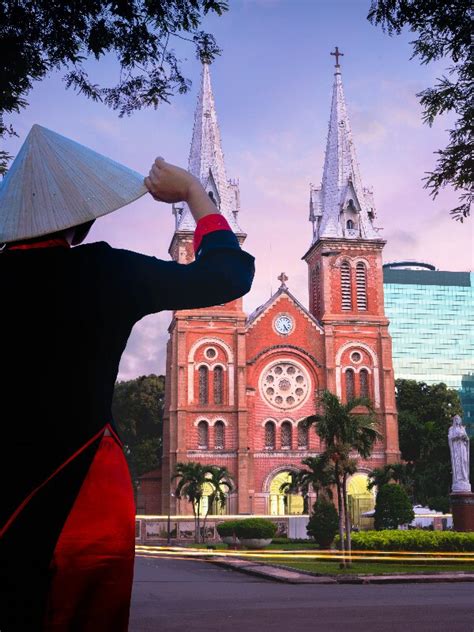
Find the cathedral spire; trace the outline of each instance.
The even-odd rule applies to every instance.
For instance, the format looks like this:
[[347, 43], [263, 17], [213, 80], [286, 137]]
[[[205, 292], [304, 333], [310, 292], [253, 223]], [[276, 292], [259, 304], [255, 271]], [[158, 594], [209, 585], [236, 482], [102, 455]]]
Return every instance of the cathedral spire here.
[[[223, 151], [210, 75], [210, 67], [208, 63], [204, 63], [202, 69], [201, 86], [195, 113], [194, 126], [188, 164], [188, 170], [199, 179], [219, 210], [225, 217], [234, 231], [239, 234], [244, 234], [237, 222], [237, 217], [239, 210], [239, 190], [238, 183], [227, 178]], [[195, 224], [190, 212], [186, 205], [175, 206], [176, 230], [194, 230]]]
[[313, 224], [313, 243], [322, 238], [381, 239], [373, 223], [375, 212], [372, 191], [363, 187], [344, 96], [339, 58], [344, 55], [337, 47], [333, 54], [336, 60], [331, 109], [322, 182], [319, 188], [311, 188], [310, 207], [310, 220]]

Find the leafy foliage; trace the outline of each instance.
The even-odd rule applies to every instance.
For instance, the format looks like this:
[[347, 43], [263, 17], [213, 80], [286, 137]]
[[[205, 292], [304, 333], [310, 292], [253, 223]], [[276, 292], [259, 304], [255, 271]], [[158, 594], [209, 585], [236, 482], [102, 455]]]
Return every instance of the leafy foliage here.
[[[67, 86], [93, 100], [102, 102], [123, 116], [145, 107], [157, 107], [160, 102], [168, 102], [175, 92], [184, 93], [190, 88], [190, 81], [182, 75], [180, 60], [171, 46], [176, 37], [191, 42], [202, 61], [211, 61], [220, 51], [212, 35], [200, 30], [201, 20], [209, 13], [220, 15], [228, 9], [227, 0], [171, 0], [155, 2], [148, 0], [122, 0], [118, 2], [61, 0], [61, 2], [46, 0], [17, 0], [13, 2], [0, 2], [0, 137], [6, 137], [10, 128], [3, 123], [3, 114], [17, 113], [27, 105], [26, 97], [34, 82], [42, 80], [53, 70], [66, 70], [64, 79]], [[89, 77], [87, 66], [91, 59], [100, 60], [109, 55], [115, 55], [119, 66], [118, 79], [114, 86], [100, 86]], [[5, 152], [0, 152], [0, 173], [5, 172], [8, 158]]]
[[276, 526], [272, 521], [261, 518], [251, 518], [238, 521], [235, 527], [235, 533], [239, 539], [266, 539], [273, 538], [277, 530]]
[[196, 462], [176, 463], [173, 480], [179, 479], [175, 491], [176, 498], [185, 498], [191, 503], [195, 522], [195, 537], [197, 542], [199, 542], [201, 531], [201, 502], [204, 496], [206, 485], [210, 485], [212, 490], [209, 496], [207, 512], [204, 517], [204, 534], [205, 529], [206, 520], [212, 505], [216, 502], [222, 506], [225, 506], [227, 494], [233, 490], [232, 476], [226, 468], [213, 465], [204, 465]]
[[369, 457], [376, 441], [380, 436], [374, 411], [371, 402], [366, 398], [353, 398], [343, 405], [338, 397], [326, 389], [321, 396], [321, 401], [322, 412], [305, 419], [306, 423], [315, 425], [316, 431], [325, 446], [324, 454], [328, 463], [332, 462], [332, 476], [337, 489], [338, 512], [339, 518], [339, 531], [341, 547], [345, 548], [343, 537], [344, 529], [346, 536], [346, 545], [349, 552], [351, 547], [351, 528], [347, 497], [347, 478], [357, 471], [357, 460], [350, 455], [354, 452], [365, 458]]
[[235, 530], [236, 526], [241, 520], [228, 520], [228, 521], [217, 524], [216, 529], [218, 533], [222, 538], [226, 537], [230, 537], [235, 535]]
[[410, 464], [400, 463], [390, 463], [392, 464], [387, 464], [380, 468], [374, 468], [368, 475], [370, 481], [368, 485], [369, 491], [375, 487], [379, 489], [384, 485], [394, 482], [402, 486], [405, 490], [410, 498], [413, 500], [413, 482], [412, 467]]
[[127, 381], [117, 382], [115, 386], [112, 408], [112, 413], [122, 439], [124, 443], [124, 451], [128, 461], [132, 477], [134, 481], [141, 475], [158, 467], [160, 463], [162, 444], [162, 428], [165, 386], [165, 377], [152, 374]]
[[391, 529], [397, 529], [399, 525], [408, 524], [412, 522], [415, 516], [410, 500], [404, 488], [397, 484], [384, 484], [378, 491], [376, 501], [374, 520], [374, 525], [376, 530]]
[[453, 217], [461, 222], [470, 215], [470, 209], [474, 195], [473, 184], [474, 180], [472, 146], [474, 111], [473, 90], [474, 62], [471, 47], [472, 19], [472, 3], [468, 0], [457, 0], [453, 2], [440, 2], [436, 0], [373, 0], [367, 19], [376, 25], [380, 25], [389, 34], [399, 34], [406, 27], [417, 35], [411, 43], [413, 47], [413, 57], [418, 57], [423, 65], [438, 60], [451, 60], [451, 64], [447, 69], [447, 74], [437, 79], [434, 87], [430, 87], [417, 94], [423, 107], [423, 121], [431, 126], [438, 116], [451, 112], [457, 116], [453, 128], [449, 130], [449, 144], [437, 152], [439, 156], [435, 170], [427, 175], [425, 186], [430, 190], [432, 196], [436, 197], [441, 189], [449, 184], [461, 192], [458, 206], [450, 211]]
[[308, 457], [300, 461], [305, 467], [292, 474], [292, 478], [290, 482], [283, 484], [279, 490], [283, 493], [302, 493], [305, 500], [312, 489], [316, 494], [316, 499], [321, 494], [329, 498], [332, 497], [331, 485], [335, 484], [332, 464], [326, 454], [322, 454], [315, 457]]
[[337, 511], [332, 502], [321, 496], [314, 504], [313, 511], [307, 526], [307, 534], [312, 537], [321, 548], [329, 548], [333, 541], [337, 533], [338, 529], [339, 520]]
[[[412, 480], [414, 503], [426, 505], [430, 499], [444, 497], [447, 503], [451, 487], [451, 463], [448, 439], [448, 431], [454, 415], [462, 413], [459, 395], [456, 390], [447, 388], [443, 383], [431, 385], [411, 380], [396, 380], [396, 396], [399, 419], [400, 448], [402, 459], [407, 462], [407, 473]], [[473, 442], [471, 438], [471, 453], [473, 450]]]
[[474, 551], [474, 533], [467, 533], [448, 531], [430, 531], [414, 529], [412, 530], [398, 530], [364, 531], [354, 533], [352, 537], [354, 548], [358, 550], [387, 551], [452, 551], [467, 552]]

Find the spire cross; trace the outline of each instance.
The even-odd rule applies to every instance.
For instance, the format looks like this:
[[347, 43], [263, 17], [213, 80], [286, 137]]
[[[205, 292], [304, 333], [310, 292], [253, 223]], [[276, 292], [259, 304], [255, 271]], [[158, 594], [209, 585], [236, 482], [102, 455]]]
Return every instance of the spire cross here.
[[340, 67], [339, 61], [339, 57], [342, 56], [344, 56], [344, 53], [340, 52], [337, 46], [335, 48], [335, 52], [331, 52], [330, 54], [336, 57], [336, 63], [335, 67], [338, 68]]
[[288, 276], [283, 272], [276, 278], [281, 282], [281, 286], [283, 287], [286, 287], [286, 283], [284, 283], [288, 280]]

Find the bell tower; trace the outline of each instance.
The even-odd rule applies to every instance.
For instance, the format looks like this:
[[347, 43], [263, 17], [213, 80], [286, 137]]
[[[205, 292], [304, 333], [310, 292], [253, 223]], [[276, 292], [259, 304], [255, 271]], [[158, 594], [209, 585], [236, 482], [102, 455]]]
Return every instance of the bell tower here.
[[[166, 390], [163, 433], [163, 455], [162, 510], [165, 514], [170, 506], [172, 513], [192, 513], [192, 508], [176, 502], [171, 493], [173, 487], [171, 483], [176, 463], [190, 461], [221, 465], [229, 469], [239, 490], [246, 490], [248, 451], [245, 378], [246, 366], [245, 327], [246, 317], [242, 305], [242, 297], [229, 303], [200, 309], [174, 311], [169, 330], [170, 335], [167, 347]], [[197, 177], [242, 244], [246, 237], [238, 222], [240, 203], [238, 182], [227, 178], [220, 133], [211, 81], [209, 63], [203, 63], [201, 82], [196, 109], [188, 166], [188, 170]], [[196, 224], [187, 205], [182, 203], [173, 205], [175, 230], [168, 252], [174, 261], [187, 264], [194, 260], [193, 236]], [[248, 512], [248, 496], [242, 493], [230, 499], [228, 511]]]
[[398, 459], [398, 435], [390, 336], [384, 310], [382, 252], [385, 242], [374, 224], [375, 212], [372, 190], [363, 186], [344, 95], [339, 57], [343, 55], [336, 46], [334, 83], [322, 181], [320, 187], [311, 187], [309, 219], [312, 225], [312, 244], [303, 257], [308, 265], [309, 310], [324, 327], [325, 334], [327, 387], [344, 401], [353, 396], [368, 396], [373, 402], [380, 420], [384, 438], [384, 457], [387, 463]]

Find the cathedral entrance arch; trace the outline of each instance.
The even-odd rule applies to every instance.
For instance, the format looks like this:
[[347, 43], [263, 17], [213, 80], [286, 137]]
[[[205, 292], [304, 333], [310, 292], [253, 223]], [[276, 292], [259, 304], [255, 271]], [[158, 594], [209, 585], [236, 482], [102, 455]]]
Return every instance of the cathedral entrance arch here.
[[304, 513], [304, 502], [302, 496], [297, 494], [285, 493], [285, 485], [289, 487], [292, 481], [292, 472], [288, 470], [284, 470], [277, 473], [270, 482], [269, 487], [269, 504], [268, 513], [271, 515], [300, 515]]
[[375, 504], [375, 495], [374, 491], [368, 489], [369, 477], [364, 473], [360, 472], [353, 475], [348, 482], [347, 488], [348, 494], [348, 503], [351, 520], [351, 524], [359, 528], [369, 528], [371, 525], [371, 518], [362, 516], [363, 513], [374, 510]]

